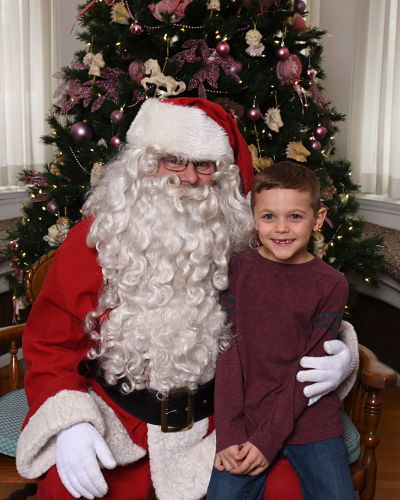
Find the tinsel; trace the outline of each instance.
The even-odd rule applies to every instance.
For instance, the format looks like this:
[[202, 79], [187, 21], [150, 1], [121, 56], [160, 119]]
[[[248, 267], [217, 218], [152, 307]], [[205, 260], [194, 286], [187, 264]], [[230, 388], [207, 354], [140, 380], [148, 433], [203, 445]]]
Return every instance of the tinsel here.
[[[207, 92], [205, 88], [205, 81], [213, 88], [218, 88], [217, 84], [221, 67], [225, 73], [230, 76], [229, 68], [238, 61], [229, 56], [223, 57], [218, 54], [214, 48], [210, 48], [203, 39], [191, 39], [181, 45], [185, 50], [178, 53], [171, 60], [176, 63], [178, 67], [178, 71], [182, 68], [185, 63], [190, 63], [202, 61], [203, 67], [195, 73], [190, 80], [188, 86], [188, 90], [197, 89], [199, 97], [207, 99]], [[200, 52], [200, 56], [195, 55], [198, 50]]]
[[[65, 72], [59, 72], [54, 75], [55, 78], [64, 79], [64, 82], [59, 85], [54, 94], [55, 98], [60, 97], [55, 105], [60, 108], [61, 114], [67, 114], [81, 100], [84, 107], [88, 107], [94, 96], [93, 81], [90, 80], [82, 84], [74, 80], [65, 80]], [[101, 72], [101, 76], [96, 78], [96, 86], [105, 92], [95, 100], [92, 105], [91, 110], [93, 112], [97, 111], [103, 104], [106, 99], [113, 101], [116, 104], [118, 104], [119, 77], [123, 75], [124, 71], [119, 68], [114, 68], [104, 67]], [[74, 69], [86, 69], [90, 66], [75, 62], [70, 66]]]

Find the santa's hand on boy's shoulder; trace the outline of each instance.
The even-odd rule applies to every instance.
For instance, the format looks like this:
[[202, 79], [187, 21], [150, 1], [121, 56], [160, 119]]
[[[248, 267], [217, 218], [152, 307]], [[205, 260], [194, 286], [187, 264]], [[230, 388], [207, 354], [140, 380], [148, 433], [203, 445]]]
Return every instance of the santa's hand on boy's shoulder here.
[[324, 342], [324, 350], [330, 355], [321, 357], [305, 356], [300, 359], [300, 365], [307, 370], [297, 372], [296, 378], [300, 382], [310, 382], [311, 384], [306, 386], [303, 391], [304, 395], [309, 398], [308, 406], [312, 405], [325, 395], [333, 391], [347, 378], [354, 368], [354, 364], [352, 354], [348, 346], [342, 341], [336, 339]]
[[248, 441], [240, 446], [240, 450], [236, 457], [236, 458], [240, 463], [238, 467], [232, 468], [230, 472], [234, 474], [238, 474], [257, 475], [264, 471], [269, 465], [268, 461], [263, 454], [255, 445]]
[[240, 449], [239, 445], [232, 445], [217, 453], [215, 457], [214, 463], [214, 467], [218, 470], [222, 471], [223, 470], [231, 471], [231, 470], [239, 465], [239, 464], [236, 458], [238, 454]]

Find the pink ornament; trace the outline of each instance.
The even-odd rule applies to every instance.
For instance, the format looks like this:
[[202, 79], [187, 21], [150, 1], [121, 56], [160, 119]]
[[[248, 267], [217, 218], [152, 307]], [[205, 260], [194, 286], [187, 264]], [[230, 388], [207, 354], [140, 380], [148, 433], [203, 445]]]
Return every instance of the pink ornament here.
[[50, 214], [54, 214], [58, 212], [59, 208], [59, 207], [58, 203], [54, 200], [50, 200], [47, 204], [46, 206], [47, 210]]
[[262, 116], [260, 109], [261, 108], [255, 107], [253, 107], [248, 110], [246, 115], [249, 120], [254, 121], [255, 121], [261, 118]]
[[131, 24], [129, 29], [134, 36], [138, 36], [142, 34], [143, 32], [143, 28], [140, 24], [136, 23], [132, 23], [134, 24]]
[[93, 132], [92, 129], [87, 123], [83, 122], [75, 122], [70, 128], [70, 133], [72, 137], [76, 142], [80, 142], [83, 140], [91, 140], [93, 136]]
[[217, 44], [215, 48], [217, 53], [222, 57], [225, 57], [229, 55], [230, 51], [230, 46], [227, 42], [223, 41]]
[[148, 7], [154, 17], [159, 21], [164, 23], [167, 17], [169, 22], [174, 23], [179, 21], [185, 17], [185, 11], [187, 7], [193, 0], [162, 0], [158, 2], [148, 5]]
[[317, 72], [314, 68], [310, 67], [308, 67], [307, 70], [307, 76], [311, 81], [315, 80], [316, 76], [317, 76]]
[[120, 124], [124, 121], [125, 117], [124, 111], [122, 110], [115, 110], [111, 113], [110, 118], [111, 123], [116, 124]]
[[321, 143], [319, 141], [314, 139], [310, 141], [310, 149], [315, 152], [316, 152], [320, 151], [321, 147]]
[[316, 139], [321, 140], [325, 138], [327, 132], [327, 128], [326, 127], [322, 125], [318, 125], [318, 126], [314, 128], [313, 132]]
[[275, 53], [279, 60], [283, 61], [287, 60], [290, 54], [289, 50], [288, 48], [284, 46], [280, 46], [276, 51]]
[[141, 81], [144, 77], [143, 69], [144, 69], [142, 61], [135, 60], [130, 63], [128, 70], [131, 79], [137, 83], [140, 84]]
[[306, 3], [302, 0], [297, 0], [294, 7], [295, 11], [300, 12], [298, 13], [303, 13], [306, 9], [307, 8]]
[[291, 54], [286, 61], [279, 61], [277, 65], [277, 76], [280, 81], [281, 85], [294, 84], [300, 77], [302, 70], [302, 65], [300, 59], [295, 55]]
[[20, 244], [19, 240], [14, 240], [10, 242], [10, 246], [12, 251], [16, 253], [18, 253], [22, 248], [21, 244]]
[[115, 2], [117, 0], [104, 0], [105, 4], [109, 6], [112, 6]]
[[122, 141], [121, 140], [118, 136], [112, 136], [110, 140], [110, 144], [116, 149], [120, 147]]
[[298, 33], [300, 33], [307, 30], [307, 26], [304, 19], [301, 14], [297, 14], [297, 12], [294, 16], [293, 21], [293, 29]]
[[235, 61], [228, 69], [230, 74], [231, 74], [234, 76], [236, 76], [242, 72], [243, 66], [241, 62], [239, 61]]

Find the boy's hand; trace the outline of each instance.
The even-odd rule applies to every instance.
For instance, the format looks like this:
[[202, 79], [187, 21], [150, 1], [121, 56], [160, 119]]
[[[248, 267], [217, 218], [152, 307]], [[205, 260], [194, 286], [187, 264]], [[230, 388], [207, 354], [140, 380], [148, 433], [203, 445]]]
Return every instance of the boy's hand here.
[[234, 468], [229, 471], [234, 474], [238, 474], [257, 475], [264, 471], [269, 465], [268, 461], [260, 450], [256, 446], [249, 442], [247, 442], [240, 446], [240, 450], [238, 454], [236, 454], [235, 458], [237, 462], [241, 462], [239, 466]]
[[232, 445], [217, 453], [214, 462], [214, 467], [220, 471], [225, 470], [230, 471], [239, 465], [239, 463], [236, 457], [239, 453], [240, 449], [239, 445]]

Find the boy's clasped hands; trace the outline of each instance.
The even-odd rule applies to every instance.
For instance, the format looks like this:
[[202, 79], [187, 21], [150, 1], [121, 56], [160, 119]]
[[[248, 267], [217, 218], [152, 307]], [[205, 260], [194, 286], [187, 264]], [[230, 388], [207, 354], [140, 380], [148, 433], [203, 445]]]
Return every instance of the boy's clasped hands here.
[[269, 465], [268, 461], [260, 450], [254, 445], [248, 441], [240, 445], [232, 445], [218, 452], [215, 457], [214, 466], [217, 470], [221, 471], [225, 470], [233, 474], [243, 474], [256, 476], [266, 470]]

